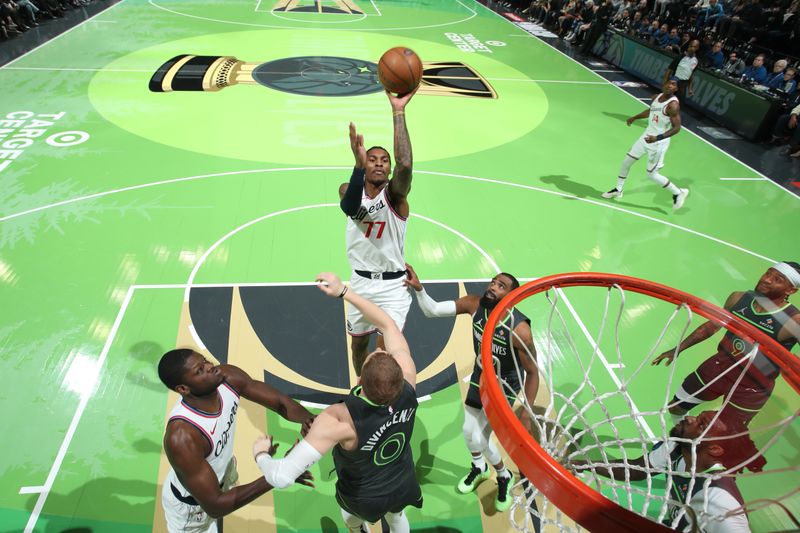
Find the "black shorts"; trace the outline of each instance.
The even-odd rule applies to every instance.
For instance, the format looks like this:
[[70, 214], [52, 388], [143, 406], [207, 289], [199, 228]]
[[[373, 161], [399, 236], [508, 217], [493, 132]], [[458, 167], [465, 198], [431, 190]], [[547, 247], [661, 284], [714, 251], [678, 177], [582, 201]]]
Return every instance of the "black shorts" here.
[[[467, 393], [464, 404], [477, 409], [482, 409], [483, 407], [480, 396], [479, 386], [482, 369], [475, 365], [471, 376]], [[508, 401], [512, 407], [516, 399], [516, 395], [521, 391], [521, 386], [516, 372], [504, 374], [501, 376], [503, 383], [502, 390]], [[514, 396], [509, 388], [514, 390]]]
[[390, 495], [373, 498], [350, 496], [341, 492], [337, 485], [336, 496], [337, 503], [346, 511], [370, 523], [378, 522], [386, 513], [398, 513], [408, 506], [412, 506], [418, 508], [422, 507], [423, 499], [419, 483], [414, 479], [405, 483], [405, 487], [399, 487]]

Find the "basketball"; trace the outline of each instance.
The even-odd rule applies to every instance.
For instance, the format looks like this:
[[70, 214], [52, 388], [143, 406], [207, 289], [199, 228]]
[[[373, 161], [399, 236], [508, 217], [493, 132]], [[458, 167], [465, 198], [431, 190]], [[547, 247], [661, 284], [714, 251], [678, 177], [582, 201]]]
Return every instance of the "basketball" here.
[[378, 77], [382, 85], [390, 92], [400, 95], [410, 93], [419, 85], [423, 72], [421, 60], [413, 50], [403, 47], [395, 47], [384, 53], [378, 62]]

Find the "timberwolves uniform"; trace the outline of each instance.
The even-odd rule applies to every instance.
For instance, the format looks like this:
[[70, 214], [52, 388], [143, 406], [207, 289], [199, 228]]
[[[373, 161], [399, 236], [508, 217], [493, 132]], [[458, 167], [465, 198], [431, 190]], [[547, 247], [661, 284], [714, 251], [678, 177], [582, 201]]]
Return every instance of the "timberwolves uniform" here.
[[[750, 352], [753, 346], [728, 330], [718, 346], [718, 353], [701, 364], [694, 373], [687, 377], [676, 394], [676, 398], [682, 402], [682, 406], [689, 409], [702, 401], [709, 401], [721, 396], [725, 397], [730, 393], [730, 401], [723, 411], [731, 411], [746, 424], [754, 417], [770, 397], [776, 380], [780, 373], [780, 368], [761, 352], [757, 353], [748, 370], [736, 388], [732, 391], [746, 362], [723, 375], [725, 371]], [[784, 326], [794, 322], [792, 317], [799, 312], [796, 307], [788, 303], [773, 312], [755, 312], [754, 303], [763, 296], [754, 291], [747, 291], [731, 309], [732, 313], [760, 330], [777, 341], [779, 333]], [[778, 342], [789, 352], [799, 340], [791, 336], [788, 340]]]
[[[228, 490], [234, 485], [238, 478], [233, 450], [233, 445], [239, 401], [239, 394], [224, 381], [217, 389], [220, 397], [221, 409], [216, 413], [208, 413], [192, 408], [182, 400], [176, 404], [170, 413], [168, 424], [176, 420], [181, 420], [194, 426], [209, 443], [211, 451], [206, 460], [214, 471], [222, 490]], [[217, 532], [216, 519], [209, 517], [178, 479], [174, 469], [170, 469], [164, 482], [162, 493], [162, 502], [169, 532], [205, 533]]]
[[[387, 313], [402, 331], [412, 298], [403, 283], [406, 273], [404, 254], [404, 242], [407, 220], [394, 211], [389, 201], [389, 186], [387, 185], [372, 199], [364, 193], [358, 212], [352, 217], [348, 217], [346, 233], [347, 257], [352, 269], [351, 286], [357, 293], [376, 304]], [[347, 323], [348, 333], [354, 336], [366, 335], [376, 331], [375, 327], [364, 319], [360, 311], [353, 306], [348, 306]]]
[[672, 127], [670, 118], [666, 113], [667, 107], [673, 102], [678, 102], [678, 98], [674, 95], [663, 102], [659, 101], [663, 93], [654, 98], [650, 106], [650, 110], [648, 118], [648, 124], [644, 133], [634, 144], [627, 154], [638, 161], [646, 152], [647, 156], [647, 167], [648, 171], [663, 167], [663, 160], [670, 143], [670, 139], [666, 138], [652, 143], [647, 143], [644, 138], [650, 135], [655, 136], [666, 133]]
[[398, 513], [409, 505], [421, 508], [422, 504], [421, 490], [415, 474], [415, 467], [410, 444], [418, 404], [414, 389], [406, 382], [399, 398], [390, 406], [382, 406], [371, 403], [365, 396], [360, 396], [361, 386], [355, 387], [344, 401], [355, 426], [358, 444], [354, 450], [346, 450], [337, 444], [332, 452], [338, 479], [336, 485], [336, 499], [340, 506], [349, 513], [369, 522], [375, 523], [388, 512]]
[[[657, 443], [648, 455], [648, 462], [653, 470], [672, 471], [672, 483], [669, 497], [676, 502], [689, 505], [695, 512], [698, 521], [703, 521], [704, 517], [720, 517], [732, 513], [723, 520], [708, 520], [700, 530], [707, 533], [750, 533], [749, 525], [745, 514], [733, 514], [732, 512], [744, 506], [744, 500], [732, 476], [725, 476], [708, 482], [706, 477], [696, 477], [694, 483], [691, 482], [680, 447], [677, 442], [669, 441], [666, 445], [662, 442]], [[664, 523], [669, 527], [681, 511], [680, 507], [671, 502]], [[677, 524], [676, 531], [692, 531], [691, 524], [684, 512]], [[726, 470], [721, 464], [716, 464], [701, 474], [712, 475], [716, 472], [722, 472]]]
[[[504, 383], [503, 390], [510, 404], [513, 404], [522, 387], [518, 377], [517, 370], [518, 362], [513, 361], [515, 356], [512, 352], [511, 344], [513, 340], [512, 333], [515, 327], [522, 322], [530, 323], [529, 319], [515, 308], [511, 315], [506, 314], [503, 320], [499, 321], [493, 335], [492, 352], [500, 364], [494, 369]], [[476, 358], [465, 402], [466, 405], [477, 409], [482, 409], [479, 386], [482, 369], [480, 365], [480, 358], [481, 340], [490, 311], [479, 304], [478, 308], [473, 315], [473, 342]], [[518, 357], [525, 357], [528, 355], [523, 353]], [[510, 386], [513, 391], [509, 390], [506, 385]]]

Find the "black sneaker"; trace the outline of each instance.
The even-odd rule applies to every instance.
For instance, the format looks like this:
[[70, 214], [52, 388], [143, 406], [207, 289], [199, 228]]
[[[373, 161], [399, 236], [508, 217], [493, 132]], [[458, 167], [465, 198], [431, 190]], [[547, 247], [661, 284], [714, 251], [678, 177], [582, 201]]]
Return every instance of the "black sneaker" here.
[[491, 476], [487, 464], [483, 471], [474, 465], [472, 465], [469, 473], [463, 478], [459, 482], [457, 486], [457, 491], [462, 494], [467, 494], [474, 491], [478, 484]]
[[495, 502], [495, 507], [498, 512], [504, 512], [509, 508], [512, 502], [510, 491], [514, 479], [512, 474], [509, 471], [509, 476], [505, 477], [497, 477], [497, 483], [498, 487]]

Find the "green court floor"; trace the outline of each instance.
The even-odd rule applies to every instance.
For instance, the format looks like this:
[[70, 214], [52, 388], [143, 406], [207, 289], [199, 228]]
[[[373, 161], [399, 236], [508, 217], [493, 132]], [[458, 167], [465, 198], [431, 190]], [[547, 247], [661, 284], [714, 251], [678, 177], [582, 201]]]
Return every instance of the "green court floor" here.
[[[388, 47], [411, 46], [428, 66], [460, 64], [497, 97], [475, 97], [453, 88], [420, 91], [406, 109], [414, 153], [414, 176], [405, 256], [424, 280], [485, 280], [501, 269], [526, 279], [570, 270], [612, 272], [655, 280], [721, 304], [732, 290], [748, 290], [775, 260], [798, 260], [800, 199], [685, 130], [673, 139], [662, 173], [692, 191], [683, 210], [672, 212], [670, 195], [647, 180], [643, 162], [633, 168], [622, 200], [604, 201], [599, 194], [613, 187], [622, 157], [643, 130], [643, 121], [627, 128], [624, 121], [645, 105], [473, 0], [318, 2], [125, 0], [0, 69], [0, 364], [8, 383], [1, 395], [10, 431], [0, 447], [0, 532], [122, 532], [159, 531], [157, 505], [164, 417], [172, 401], [154, 371], [161, 352], [191, 340], [185, 297], [192, 287], [293, 286], [309, 282], [323, 269], [350, 276], [344, 248], [344, 218], [338, 208], [338, 185], [349, 177], [352, 160], [347, 138], [348, 122], [355, 122], [369, 145], [392, 146], [391, 109], [382, 92], [353, 93], [358, 85], [331, 66], [344, 59], [369, 70]], [[409, 513], [415, 531], [500, 531], [507, 526], [476, 497], [457, 496], [453, 488], [468, 462], [461, 433], [460, 384], [450, 382], [421, 404], [414, 446], [426, 501], [424, 509]], [[256, 65], [299, 57], [327, 73], [314, 79], [326, 95], [300, 94], [303, 79], [277, 87], [242, 83], [214, 92], [150, 92], [149, 79], [165, 61], [183, 54], [232, 57]], [[316, 468], [317, 492], [292, 489], [270, 495], [264, 516], [230, 531], [343, 531], [334, 500], [329, 458]], [[798, 401], [782, 380], [764, 417], [775, 419]], [[626, 331], [630, 344], [651, 342], [656, 320], [632, 321]], [[238, 350], [231, 340], [228, 361], [271, 373], [275, 368]], [[763, 512], [750, 518], [755, 532], [786, 527], [784, 517]], [[713, 350], [710, 341], [687, 354], [675, 376], [683, 376]], [[288, 443], [296, 429], [260, 412], [260, 423]], [[282, 321], [286, 330], [304, 332], [309, 322], [284, 319], [280, 307], [262, 320]], [[795, 423], [782, 450], [786, 464], [797, 464]], [[660, 367], [642, 373], [642, 395], [667, 374]], [[596, 301], [576, 299], [580, 315], [595, 316]], [[330, 341], [333, 350], [347, 353], [342, 333]], [[545, 324], [532, 315], [535, 335], [543, 336]], [[298, 343], [296, 357], [315, 358]], [[469, 329], [447, 323], [459, 336]], [[469, 363], [468, 349], [457, 356]], [[764, 490], [757, 481], [748, 490]]]

